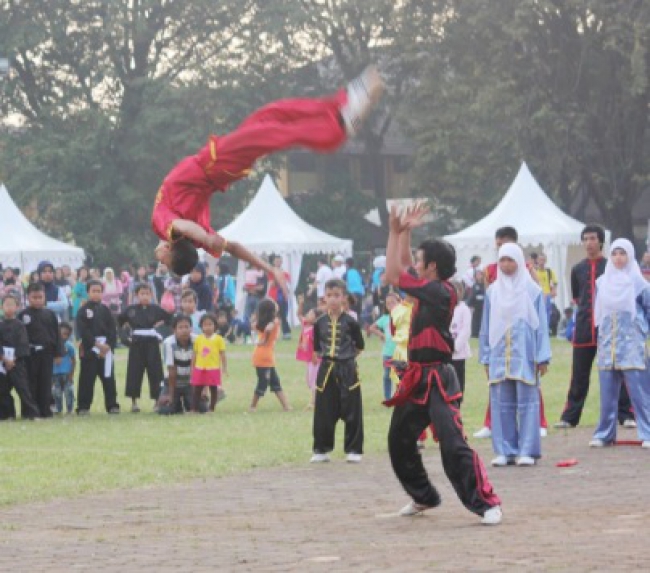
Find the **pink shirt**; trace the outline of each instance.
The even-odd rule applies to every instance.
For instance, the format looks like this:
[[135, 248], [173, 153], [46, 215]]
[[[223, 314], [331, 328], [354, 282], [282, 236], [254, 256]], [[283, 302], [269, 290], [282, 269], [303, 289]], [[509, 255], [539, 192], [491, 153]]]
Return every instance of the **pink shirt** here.
[[303, 325], [298, 347], [296, 353], [296, 359], [300, 361], [311, 362], [314, 352], [314, 348], [313, 344], [314, 340], [314, 326], [303, 321]]
[[454, 351], [452, 357], [453, 360], [465, 360], [471, 356], [471, 351], [469, 341], [471, 334], [471, 311], [464, 301], [460, 301], [455, 307], [450, 328], [450, 332], [454, 340]]

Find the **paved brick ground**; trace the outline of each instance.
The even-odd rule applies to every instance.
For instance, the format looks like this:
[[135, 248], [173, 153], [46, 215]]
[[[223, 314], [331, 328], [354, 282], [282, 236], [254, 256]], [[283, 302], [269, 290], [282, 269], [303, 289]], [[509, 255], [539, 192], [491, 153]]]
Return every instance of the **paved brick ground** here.
[[[433, 479], [443, 494], [443, 506], [427, 515], [408, 519], [394, 514], [407, 500], [392, 474], [387, 457], [366, 458], [360, 466], [344, 464], [341, 454], [329, 465], [262, 470], [238, 476], [190, 483], [170, 488], [139, 489], [0, 509], [0, 571], [188, 571], [460, 571], [584, 571], [588, 570], [621, 571], [648, 570], [650, 559], [650, 452], [636, 447], [588, 450], [589, 428], [553, 434], [544, 441], [545, 459], [535, 468], [488, 469], [490, 477], [504, 504], [504, 523], [498, 527], [485, 527], [460, 505], [443, 474], [437, 451], [430, 445], [424, 456]], [[577, 457], [578, 466], [564, 469], [554, 467], [558, 459]], [[476, 444], [485, 461], [492, 459], [489, 441]]]

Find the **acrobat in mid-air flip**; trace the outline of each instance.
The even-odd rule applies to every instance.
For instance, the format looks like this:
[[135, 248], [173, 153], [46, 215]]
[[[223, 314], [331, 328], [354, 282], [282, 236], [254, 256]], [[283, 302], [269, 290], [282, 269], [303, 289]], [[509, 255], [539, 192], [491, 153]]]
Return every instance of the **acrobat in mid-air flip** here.
[[165, 178], [156, 196], [152, 219], [152, 228], [161, 240], [155, 251], [156, 257], [178, 275], [190, 273], [198, 259], [196, 247], [202, 247], [211, 254], [218, 257], [227, 252], [273, 275], [278, 284], [285, 285], [285, 279], [281, 269], [275, 269], [239, 244], [227, 241], [210, 227], [210, 196], [216, 192], [225, 192], [230, 184], [246, 176], [257, 159], [275, 152], [299, 146], [319, 152], [333, 152], [349, 138], [358, 132], [363, 121], [380, 98], [383, 88], [382, 79], [374, 66], [369, 66], [344, 89], [329, 97], [321, 99], [289, 99], [273, 102], [255, 111], [235, 131], [223, 136], [210, 136], [207, 144], [195, 155], [187, 157], [177, 164]]

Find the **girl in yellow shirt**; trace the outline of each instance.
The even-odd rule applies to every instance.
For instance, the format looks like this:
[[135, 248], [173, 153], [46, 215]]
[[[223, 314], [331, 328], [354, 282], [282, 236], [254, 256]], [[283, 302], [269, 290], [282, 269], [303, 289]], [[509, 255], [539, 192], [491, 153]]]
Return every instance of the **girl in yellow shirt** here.
[[227, 376], [227, 368], [225, 339], [216, 333], [217, 319], [215, 315], [209, 313], [203, 315], [200, 320], [200, 326], [202, 333], [196, 339], [194, 343], [194, 356], [192, 365], [191, 384], [193, 388], [192, 399], [192, 412], [199, 412], [198, 407], [203, 390], [208, 387], [210, 391], [210, 402], [209, 411], [214, 412], [217, 401], [218, 391], [222, 384], [222, 373]]

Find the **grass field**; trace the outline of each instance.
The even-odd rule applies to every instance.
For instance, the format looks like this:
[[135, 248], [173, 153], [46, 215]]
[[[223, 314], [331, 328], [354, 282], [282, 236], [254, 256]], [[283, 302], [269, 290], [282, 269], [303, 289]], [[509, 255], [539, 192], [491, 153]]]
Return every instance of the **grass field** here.
[[[260, 467], [308, 463], [311, 452], [311, 432], [312, 412], [304, 410], [309, 398], [304, 364], [294, 361], [296, 341], [279, 342], [277, 349], [278, 373], [294, 410], [283, 413], [274, 395], [266, 394], [254, 415], [247, 412], [255, 382], [255, 373], [250, 361], [252, 347], [232, 346], [228, 348], [230, 376], [224, 383], [228, 396], [213, 415], [165, 417], [152, 413], [152, 401], [143, 400], [141, 414], [130, 414], [130, 404], [124, 396], [126, 351], [117, 351], [118, 392], [124, 413], [109, 417], [102, 411], [103, 399], [101, 384], [97, 382], [92, 414], [87, 417], [65, 416], [42, 422], [8, 422], [0, 424], [0, 505], [63, 497], [73, 497], [83, 493], [175, 483], [190, 479], [225, 475]], [[363, 389], [366, 454], [385, 454], [390, 411], [381, 405], [382, 395], [380, 344], [373, 336], [360, 360]], [[553, 341], [553, 364], [543, 383], [547, 416], [550, 424], [558, 419], [567, 392], [571, 358], [571, 348], [565, 341]], [[476, 341], [472, 341], [474, 357], [467, 361], [467, 385], [462, 414], [468, 435], [481, 426], [487, 401], [485, 374], [476, 361]], [[594, 425], [597, 420], [598, 400], [597, 379], [594, 375], [591, 394], [581, 423]], [[338, 424], [335, 457], [342, 457], [342, 424]]]

